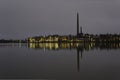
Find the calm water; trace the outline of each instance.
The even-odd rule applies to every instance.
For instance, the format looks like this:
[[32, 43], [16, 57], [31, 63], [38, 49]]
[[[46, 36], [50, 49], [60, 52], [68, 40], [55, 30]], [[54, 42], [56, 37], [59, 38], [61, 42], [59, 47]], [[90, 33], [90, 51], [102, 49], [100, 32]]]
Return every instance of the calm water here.
[[15, 44], [9, 43], [11, 44], [0, 44], [0, 78], [3, 79], [3, 78], [8, 79], [46, 79], [65, 80], [120, 80], [120, 44], [100, 45], [95, 46], [95, 44], [59, 44], [55, 43], [43, 44]]

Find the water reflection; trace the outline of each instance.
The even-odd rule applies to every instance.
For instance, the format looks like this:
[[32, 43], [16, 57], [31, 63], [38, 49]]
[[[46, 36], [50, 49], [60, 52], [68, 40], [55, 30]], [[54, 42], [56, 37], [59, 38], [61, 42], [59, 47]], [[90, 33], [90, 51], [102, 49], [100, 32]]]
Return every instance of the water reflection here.
[[[65, 75], [66, 77], [70, 76], [74, 78], [76, 78], [76, 75], [80, 80], [80, 78], [83, 80], [84, 77], [92, 78], [88, 75], [96, 75], [91, 77], [94, 78], [97, 74], [97, 77], [106, 76], [101, 74], [106, 74], [111, 76], [110, 74], [114, 75], [119, 74], [120, 70], [119, 71], [120, 63], [119, 65], [120, 57], [119, 51], [120, 47], [120, 43], [113, 43], [109, 44], [101, 43], [97, 44], [97, 43], [60, 43], [62, 44], [56, 43], [30, 43], [24, 44], [20, 43], [16, 44], [10, 43], [3, 44], [0, 44], [1, 54], [0, 56], [1, 60], [1, 70], [0, 74], [5, 74], [7, 79], [8, 75], [11, 77], [11, 73], [13, 75], [17, 75], [21, 76], [19, 78], [28, 78], [28, 76], [22, 76], [28, 74], [26, 75], [34, 76], [34, 78], [43, 78], [45, 77], [50, 78], [50, 76], [57, 78], [60, 78], [62, 74], [63, 78]], [[43, 49], [47, 50], [44, 53]], [[47, 74], [49, 75], [44, 75], [43, 73]], [[110, 50], [109, 52], [106, 50]], [[103, 50], [105, 51], [100, 51]]]
[[120, 43], [29, 43], [28, 46], [29, 48], [38, 49], [43, 49], [54, 50], [69, 49], [76, 49], [82, 51], [86, 50], [86, 51], [94, 49], [98, 49], [98, 48], [102, 50], [103, 49], [109, 49], [107, 50], [112, 49], [119, 49], [120, 47]]
[[120, 49], [120, 43], [0, 43], [0, 49], [2, 47], [6, 48], [4, 47], [17, 47], [21, 48], [24, 47], [34, 49], [43, 49], [47, 50], [45, 49], [50, 50], [57, 50], [68, 49], [72, 50], [70, 49], [76, 49], [83, 52], [83, 51], [87, 51], [95, 49], [105, 50], [103, 49], [107, 50], [116, 49]]
[[28, 45], [29, 44], [21, 43], [0, 43], [0, 48], [11, 48], [9, 47], [14, 48], [18, 48], [27, 47]]
[[110, 44], [104, 43], [98, 43], [100, 44], [92, 43], [60, 43], [62, 44], [56, 43], [32, 43], [28, 44], [29, 49], [30, 48], [37, 49], [43, 49], [54, 50], [69, 49], [76, 49], [77, 51], [77, 69], [79, 73], [80, 67], [80, 61], [82, 58], [83, 51], [88, 51], [93, 49], [97, 49], [98, 48], [102, 50], [103, 49], [108, 49], [106, 50], [113, 49], [120, 49], [120, 43], [110, 43], [112, 44], [108, 43]]
[[37, 49], [52, 50], [62, 50], [67, 49], [72, 50], [72, 49], [76, 50], [77, 54], [76, 52], [77, 56], [76, 58], [77, 64], [77, 69], [79, 73], [80, 67], [80, 61], [83, 57], [83, 52], [86, 51], [97, 49], [104, 50], [104, 49], [107, 50], [116, 49], [120, 49], [120, 43], [26, 43], [28, 44], [22, 43], [8, 43], [4, 44], [6, 43], [1, 43], [0, 46], [0, 48], [8, 48], [6, 47], [16, 48], [14, 47], [20, 48], [24, 47], [32, 49]]

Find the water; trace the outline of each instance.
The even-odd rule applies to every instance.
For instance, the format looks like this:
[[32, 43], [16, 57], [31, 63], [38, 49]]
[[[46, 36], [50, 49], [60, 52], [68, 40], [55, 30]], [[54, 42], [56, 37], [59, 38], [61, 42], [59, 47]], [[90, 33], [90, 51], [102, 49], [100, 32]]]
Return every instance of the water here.
[[86, 44], [81, 44], [83, 43], [77, 44], [64, 44], [66, 43], [60, 44], [54, 43], [50, 43], [44, 44], [46, 43], [36, 44], [16, 44], [11, 43], [7, 44], [0, 44], [0, 79], [46, 79], [65, 80], [119, 80], [120, 78], [119, 73], [120, 75], [120, 44], [99, 44], [99, 45], [94, 43]]

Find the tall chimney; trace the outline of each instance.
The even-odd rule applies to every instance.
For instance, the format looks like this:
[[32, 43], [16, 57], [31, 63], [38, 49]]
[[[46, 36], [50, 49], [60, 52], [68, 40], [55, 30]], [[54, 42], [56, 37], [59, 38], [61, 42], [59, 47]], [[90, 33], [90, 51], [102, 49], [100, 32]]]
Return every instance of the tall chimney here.
[[82, 35], [82, 25], [80, 28], [80, 32]]
[[77, 36], [79, 33], [79, 13], [77, 11]]

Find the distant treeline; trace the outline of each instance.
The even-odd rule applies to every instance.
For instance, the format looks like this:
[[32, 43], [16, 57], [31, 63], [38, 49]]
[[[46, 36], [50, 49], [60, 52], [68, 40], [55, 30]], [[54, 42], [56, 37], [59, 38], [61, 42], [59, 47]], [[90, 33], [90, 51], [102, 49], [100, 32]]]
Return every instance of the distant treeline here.
[[120, 41], [120, 34], [101, 34], [97, 35], [96, 33], [96, 35], [90, 34], [83, 34], [82, 37], [86, 42], [90, 42], [101, 43], [119, 43]]

